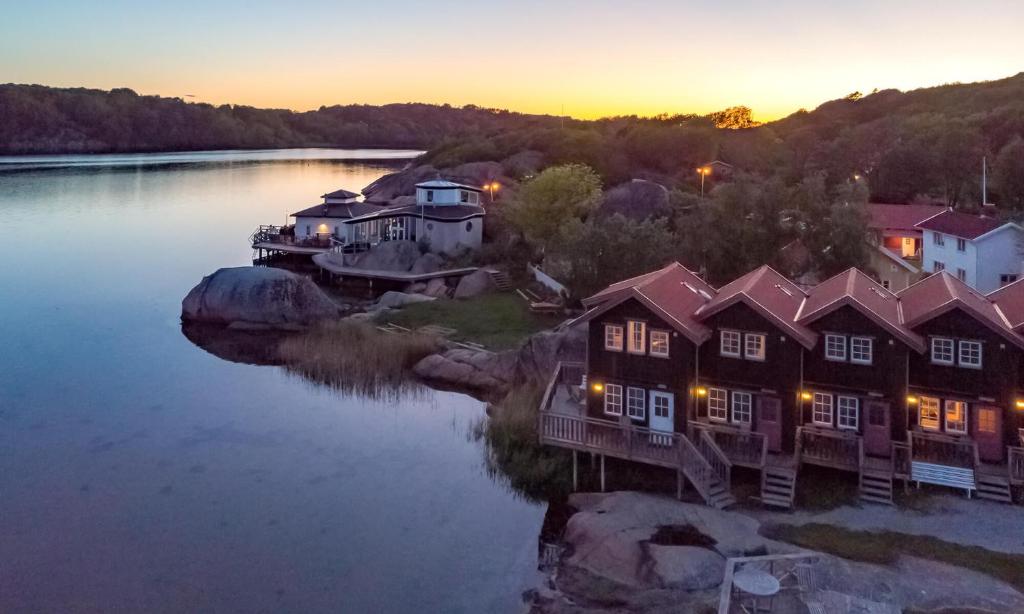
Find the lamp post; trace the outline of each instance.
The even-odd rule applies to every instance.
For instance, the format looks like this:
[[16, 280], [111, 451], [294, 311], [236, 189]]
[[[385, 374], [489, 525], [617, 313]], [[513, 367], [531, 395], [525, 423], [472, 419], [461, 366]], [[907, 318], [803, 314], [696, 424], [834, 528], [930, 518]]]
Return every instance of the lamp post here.
[[500, 185], [497, 181], [493, 181], [484, 185], [483, 188], [489, 192], [490, 203], [493, 204], [494, 200], [494, 194], [496, 190], [500, 189]]
[[712, 171], [711, 167], [707, 166], [703, 166], [697, 169], [697, 171], [700, 176], [701, 180], [701, 198], [704, 199], [704, 185], [706, 176], [710, 175]]

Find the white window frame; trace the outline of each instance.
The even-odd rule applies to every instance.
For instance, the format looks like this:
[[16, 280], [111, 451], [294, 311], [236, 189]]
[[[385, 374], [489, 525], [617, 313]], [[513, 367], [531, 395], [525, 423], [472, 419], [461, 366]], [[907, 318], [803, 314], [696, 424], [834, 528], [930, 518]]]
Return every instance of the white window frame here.
[[945, 243], [943, 234], [938, 232], [933, 232], [933, 245], [944, 247]]
[[[954, 365], [956, 354], [956, 344], [953, 339], [945, 337], [932, 337], [930, 347], [930, 356], [932, 364], [947, 365]], [[948, 344], [948, 355], [948, 359], [938, 357], [937, 348], [939, 346], [947, 347], [946, 344]], [[939, 353], [944, 356], [947, 352], [943, 350]]]
[[605, 324], [605, 341], [604, 346], [606, 350], [620, 352], [624, 350], [624, 326], [613, 324]]
[[623, 408], [623, 390], [621, 385], [617, 384], [605, 384], [604, 391], [604, 412], [606, 415], [621, 416]]
[[[825, 334], [825, 360], [845, 362], [847, 359], [847, 339], [845, 335], [829, 334]], [[841, 355], [839, 352], [841, 349]]]
[[746, 424], [748, 425], [752, 423], [753, 405], [753, 396], [750, 392], [736, 391], [731, 392], [731, 401], [730, 405], [731, 411], [731, 422], [738, 424]]
[[857, 431], [859, 428], [859, 398], [850, 396], [837, 396], [836, 401], [836, 425], [838, 429]]
[[883, 279], [881, 283], [884, 289], [889, 290], [891, 290], [891, 284], [890, 280], [886, 279]]
[[[963, 401], [948, 399], [943, 402], [944, 431], [949, 434], [962, 435], [966, 435], [968, 431], [968, 418], [969, 404]], [[958, 421], [950, 421], [949, 411], [951, 407], [957, 406], [962, 406], [962, 420]], [[951, 425], [960, 425], [956, 428], [951, 428]]]
[[1019, 275], [1015, 274], [1000, 274], [1000, 286], [1004, 286], [1015, 282], [1019, 279]]
[[[958, 358], [958, 366], [962, 368], [981, 369], [983, 365], [983, 346], [980, 341], [966, 340], [960, 340], [957, 356]], [[971, 355], [976, 348], [977, 360], [975, 361], [971, 360]], [[965, 360], [965, 350], [967, 353], [967, 360]]]
[[629, 417], [636, 420], [644, 420], [646, 417], [646, 389], [631, 386], [626, 389], [626, 412]]
[[[742, 353], [742, 335], [739, 331], [722, 329], [720, 332], [720, 355], [727, 357], [741, 358]], [[736, 347], [734, 351], [726, 348]]]
[[[921, 429], [929, 431], [937, 432], [941, 430], [942, 405], [939, 398], [931, 397], [921, 396], [918, 400], [918, 425]], [[929, 416], [926, 420], [925, 413], [927, 409]], [[930, 416], [934, 412], [934, 417]], [[935, 423], [929, 426], [933, 422]]]
[[957, 251], [962, 252], [966, 252], [967, 241], [963, 238], [957, 237]]
[[873, 340], [871, 337], [857, 336], [851, 336], [850, 341], [849, 355], [851, 363], [863, 365], [871, 365], [873, 362]]
[[727, 389], [717, 388], [708, 388], [708, 399], [707, 403], [708, 415], [709, 420], [717, 422], [728, 422], [729, 416], [729, 398]]
[[[812, 424], [831, 427], [834, 425], [834, 401], [833, 394], [813, 392], [812, 409]], [[827, 416], [827, 421], [822, 417]]]
[[[655, 357], [668, 358], [670, 353], [670, 332], [662, 330], [650, 330], [650, 339], [649, 354]], [[659, 343], [663, 346], [664, 350], [656, 349]]]
[[961, 268], [957, 268], [957, 278], [961, 281], [962, 281], [966, 283], [967, 279], [967, 273], [965, 269]]
[[744, 357], [749, 360], [765, 361], [766, 353], [766, 335], [758, 333], [746, 333], [744, 336]]
[[946, 269], [945, 263], [941, 261], [934, 261], [933, 266], [933, 272], [938, 273]]
[[646, 323], [641, 321], [633, 320], [627, 321], [627, 336], [626, 340], [628, 353], [641, 355], [646, 353]]

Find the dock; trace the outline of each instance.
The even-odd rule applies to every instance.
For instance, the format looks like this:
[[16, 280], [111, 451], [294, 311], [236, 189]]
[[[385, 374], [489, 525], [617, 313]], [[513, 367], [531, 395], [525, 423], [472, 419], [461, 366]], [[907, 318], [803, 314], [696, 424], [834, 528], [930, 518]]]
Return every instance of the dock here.
[[322, 252], [314, 255], [312, 259], [316, 265], [329, 274], [343, 278], [356, 278], [406, 283], [423, 282], [437, 278], [461, 277], [477, 271], [479, 267], [468, 267], [443, 270], [427, 273], [417, 273], [359, 268], [339, 265], [330, 261], [327, 254]]
[[312, 255], [321, 254], [330, 251], [331, 247], [307, 246], [290, 243], [266, 241], [253, 243], [252, 248], [258, 250], [265, 250], [268, 254], [273, 252], [306, 255]]

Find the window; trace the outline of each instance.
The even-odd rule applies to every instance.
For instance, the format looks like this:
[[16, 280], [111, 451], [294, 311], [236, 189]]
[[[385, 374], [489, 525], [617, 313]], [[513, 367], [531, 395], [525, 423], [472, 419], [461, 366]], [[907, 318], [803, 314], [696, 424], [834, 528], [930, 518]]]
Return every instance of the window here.
[[938, 398], [928, 397], [923, 396], [919, 398], [919, 415], [918, 424], [922, 429], [937, 431], [940, 427], [940, 418], [939, 413], [940, 404]]
[[627, 415], [634, 419], [643, 420], [645, 417], [645, 390], [641, 388], [627, 387]]
[[882, 287], [887, 290], [891, 290], [891, 284], [889, 280], [882, 280]]
[[473, 225], [472, 221], [467, 221], [465, 226], [466, 232], [468, 232], [472, 231]]
[[868, 337], [851, 337], [850, 344], [850, 360], [854, 363], [868, 365], [872, 364], [873, 356], [873, 339]]
[[890, 264], [890, 272], [894, 273], [898, 271], [898, 268], [896, 264]]
[[937, 246], [944, 246], [944, 236], [942, 233], [934, 232], [933, 235], [933, 244]]
[[727, 391], [719, 388], [710, 388], [708, 391], [708, 416], [711, 420], [724, 422], [728, 420], [727, 397]]
[[954, 362], [954, 343], [952, 339], [937, 337], [933, 337], [931, 343], [931, 362], [938, 364], [952, 365]]
[[967, 274], [965, 270], [961, 268], [957, 268], [957, 276], [960, 281], [962, 281], [966, 282], [967, 278]]
[[967, 434], [967, 413], [968, 407], [967, 402], [947, 400], [945, 403], [945, 429], [947, 433], [960, 434]]
[[982, 368], [982, 344], [977, 341], [962, 341], [959, 342], [959, 366], [967, 368]]
[[962, 238], [957, 238], [957, 250], [961, 252], [965, 252], [966, 250], [966, 240]]
[[856, 397], [842, 396], [837, 397], [837, 425], [839, 429], [850, 430], [857, 430], [859, 426], [858, 400]]
[[722, 330], [720, 334], [720, 352], [722, 356], [736, 357], [740, 357], [741, 335], [738, 331]]
[[628, 352], [636, 354], [641, 354], [645, 353], [646, 332], [646, 323], [637, 321], [628, 321], [628, 328], [629, 333], [628, 342]]
[[434, 198], [434, 191], [432, 190], [427, 190], [426, 194], [426, 198], [427, 202], [433, 202]]
[[666, 331], [651, 331], [650, 336], [650, 355], [660, 357], [669, 357], [669, 333]]
[[933, 271], [934, 273], [938, 273], [944, 270], [945, 270], [945, 265], [943, 262], [939, 261], [935, 261], [933, 265]]
[[825, 341], [825, 355], [826, 359], [831, 360], [846, 361], [846, 337], [841, 335], [827, 334]]
[[617, 384], [605, 384], [604, 409], [604, 413], [609, 415], [622, 416], [622, 386]]
[[1009, 284], [1018, 281], [1018, 275], [1014, 274], [1000, 274], [1000, 284], [1001, 286]]
[[765, 360], [765, 335], [761, 334], [751, 334], [749, 333], [745, 335], [745, 358], [755, 360]]
[[605, 349], [612, 351], [623, 351], [623, 327], [618, 325], [605, 324]]
[[306, 225], [305, 228], [305, 232], [306, 236], [309, 236], [311, 233], [311, 227], [310, 225]]
[[833, 422], [833, 398], [831, 394], [818, 393], [814, 393], [813, 397], [812, 412], [812, 421], [817, 424], [832, 426]]
[[977, 410], [977, 417], [978, 433], [984, 433], [993, 434], [997, 432], [997, 410], [993, 408], [981, 408]]
[[469, 202], [472, 204], [477, 204], [478, 202], [478, 194], [474, 192], [472, 192], [471, 194], [470, 192]]
[[752, 394], [745, 392], [734, 392], [732, 394], [732, 421], [735, 423], [750, 424], [752, 415]]
[[465, 203], [469, 202], [469, 193], [466, 191], [460, 191], [460, 202]]

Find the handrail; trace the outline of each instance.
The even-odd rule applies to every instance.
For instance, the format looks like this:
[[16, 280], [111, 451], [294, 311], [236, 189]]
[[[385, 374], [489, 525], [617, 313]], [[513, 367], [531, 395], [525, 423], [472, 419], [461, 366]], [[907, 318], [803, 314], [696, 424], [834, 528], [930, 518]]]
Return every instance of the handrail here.
[[896, 442], [892, 442], [891, 465], [893, 475], [899, 477], [904, 477], [909, 478], [911, 473], [911, 447], [909, 443]]
[[767, 458], [767, 438], [764, 434], [754, 431], [745, 431], [733, 426], [688, 421], [688, 433], [691, 439], [695, 441], [699, 438], [699, 432], [708, 432], [714, 442], [725, 454], [731, 463], [739, 465], [765, 467]]
[[697, 445], [697, 449], [713, 468], [717, 476], [725, 485], [727, 490], [731, 490], [731, 472], [732, 464], [726, 455], [715, 442], [707, 430], [702, 430], [698, 439]]
[[1024, 483], [1024, 447], [1016, 447], [1010, 446], [1008, 449], [1008, 470], [1010, 479], [1012, 483]]
[[862, 465], [862, 445], [860, 437], [855, 434], [803, 425], [797, 429], [797, 436], [799, 443], [799, 457], [802, 461], [808, 459], [812, 462], [817, 461], [822, 464], [853, 470], [859, 470]]

